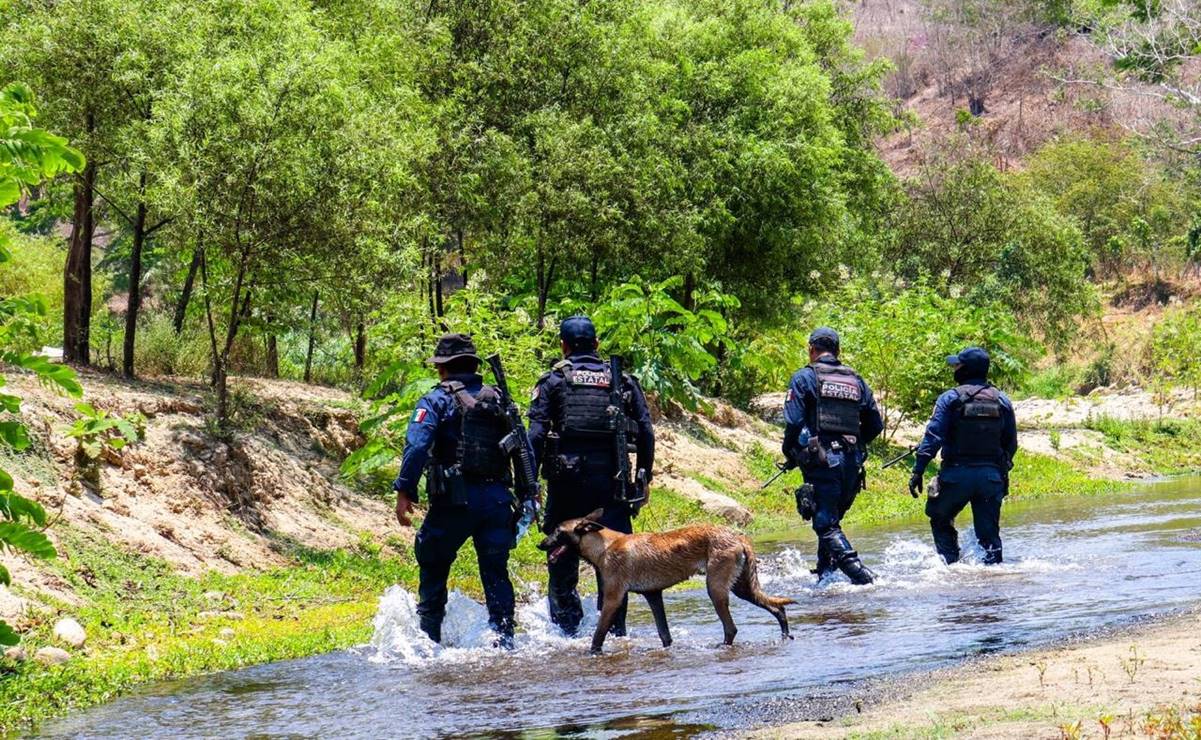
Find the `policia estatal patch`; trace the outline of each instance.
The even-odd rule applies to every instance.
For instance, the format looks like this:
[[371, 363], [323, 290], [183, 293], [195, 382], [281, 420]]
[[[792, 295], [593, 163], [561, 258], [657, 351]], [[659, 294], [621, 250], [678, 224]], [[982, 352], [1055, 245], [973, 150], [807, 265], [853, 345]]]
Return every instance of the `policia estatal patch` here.
[[572, 370], [570, 381], [573, 385], [588, 386], [602, 388], [608, 388], [610, 385], [610, 377], [608, 371], [580, 370]]

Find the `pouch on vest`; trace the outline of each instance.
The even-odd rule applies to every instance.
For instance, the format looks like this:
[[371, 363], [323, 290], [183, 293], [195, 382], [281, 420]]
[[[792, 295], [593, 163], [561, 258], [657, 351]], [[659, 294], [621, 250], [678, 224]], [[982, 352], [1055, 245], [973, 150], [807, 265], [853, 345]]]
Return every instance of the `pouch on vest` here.
[[994, 386], [964, 385], [956, 389], [958, 396], [958, 412], [951, 434], [956, 455], [966, 461], [999, 462], [1003, 459], [1002, 438], [1004, 421], [999, 392]]
[[563, 399], [557, 421], [560, 434], [565, 438], [582, 436], [593, 437], [608, 437], [612, 435], [609, 412], [611, 379], [608, 369], [598, 370], [578, 370], [568, 363], [559, 369], [566, 382], [563, 391]]
[[817, 382], [817, 402], [816, 417], [817, 431], [822, 434], [843, 435], [857, 438], [860, 434], [860, 408], [863, 396], [861, 381], [857, 373], [847, 365], [827, 365], [820, 363], [815, 363], [809, 366], [815, 371]]
[[500, 444], [508, 432], [508, 423], [500, 404], [500, 396], [494, 388], [486, 386], [473, 398], [460, 384], [455, 383], [446, 389], [453, 394], [460, 419], [460, 432], [456, 454], [456, 467], [463, 478], [485, 480], [499, 480], [507, 474], [508, 460]]

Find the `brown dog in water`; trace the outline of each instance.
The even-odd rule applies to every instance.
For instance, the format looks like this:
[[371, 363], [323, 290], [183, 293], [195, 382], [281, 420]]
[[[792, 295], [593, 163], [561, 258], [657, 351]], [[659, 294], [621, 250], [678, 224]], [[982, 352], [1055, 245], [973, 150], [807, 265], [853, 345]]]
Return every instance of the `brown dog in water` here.
[[563, 522], [538, 545], [553, 563], [569, 548], [577, 549], [582, 557], [598, 570], [604, 591], [602, 612], [591, 645], [592, 653], [599, 654], [618, 607], [628, 592], [640, 593], [645, 597], [653, 615], [664, 648], [672, 644], [663, 603], [662, 591], [699, 573], [706, 574], [708, 594], [723, 625], [725, 644], [732, 644], [737, 631], [729, 610], [729, 593], [769, 611], [778, 621], [784, 637], [790, 637], [784, 605], [796, 603], [790, 599], [768, 596], [762, 591], [757, 576], [756, 558], [749, 539], [729, 529], [710, 525], [694, 525], [662, 533], [626, 535], [607, 528], [598, 522], [604, 511], [596, 510], [587, 516]]

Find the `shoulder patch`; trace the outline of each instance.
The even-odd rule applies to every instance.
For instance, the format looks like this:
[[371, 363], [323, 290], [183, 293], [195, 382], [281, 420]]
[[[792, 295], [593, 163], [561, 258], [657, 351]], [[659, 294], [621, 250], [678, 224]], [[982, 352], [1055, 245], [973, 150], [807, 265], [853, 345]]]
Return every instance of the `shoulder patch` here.
[[790, 387], [787, 394], [786, 402], [796, 401], [796, 394], [794, 388]]
[[535, 386], [531, 395], [531, 401], [535, 401], [539, 398], [540, 394], [540, 384]]
[[424, 408], [418, 407], [414, 411], [409, 422], [421, 424], [428, 418], [429, 414], [428, 410]]

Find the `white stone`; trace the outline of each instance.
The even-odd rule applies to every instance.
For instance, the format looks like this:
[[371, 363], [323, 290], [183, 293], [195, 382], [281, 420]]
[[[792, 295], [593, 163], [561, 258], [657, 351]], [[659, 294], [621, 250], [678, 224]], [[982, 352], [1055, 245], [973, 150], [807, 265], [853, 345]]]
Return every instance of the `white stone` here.
[[223, 640], [231, 640], [235, 637], [236, 633], [232, 628], [227, 627], [223, 628], [219, 631], [219, 637]]
[[48, 666], [58, 665], [67, 662], [71, 656], [67, 651], [56, 647], [46, 646], [37, 650], [34, 659], [38, 662]]
[[54, 626], [53, 631], [55, 638], [69, 646], [76, 648], [82, 647], [86, 641], [86, 632], [80, 623], [73, 618], [67, 617], [59, 620]]
[[8, 647], [4, 652], [4, 657], [7, 659], [18, 662], [26, 660], [27, 656], [26, 652], [23, 647], [19, 646]]

